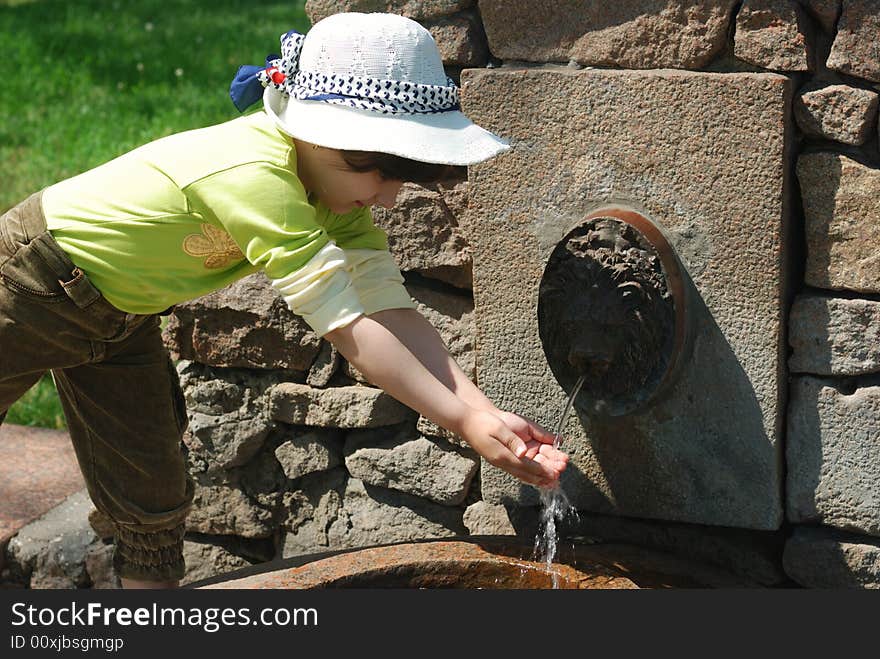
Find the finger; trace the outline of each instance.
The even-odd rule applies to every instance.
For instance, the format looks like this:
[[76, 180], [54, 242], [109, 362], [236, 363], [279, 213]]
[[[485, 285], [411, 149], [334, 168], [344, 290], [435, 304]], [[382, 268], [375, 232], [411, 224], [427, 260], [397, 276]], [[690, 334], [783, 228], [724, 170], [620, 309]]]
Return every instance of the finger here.
[[550, 460], [567, 463], [569, 460], [569, 455], [548, 445], [544, 444], [539, 446], [539, 453]]
[[541, 443], [535, 440], [529, 440], [526, 442], [527, 450], [523, 457], [534, 459], [536, 455], [541, 454], [552, 460], [567, 462], [569, 458], [567, 454], [548, 444]]
[[554, 482], [558, 479], [558, 472], [538, 462], [528, 459], [516, 459], [509, 453], [497, 456], [499, 457], [491, 463], [516, 477], [530, 484], [538, 486], [547, 481]]
[[499, 440], [519, 459], [523, 458], [527, 452], [528, 449], [525, 442], [514, 433], [505, 425], [504, 428], [500, 434]]
[[560, 473], [567, 467], [566, 462], [559, 460], [540, 454], [534, 457], [534, 461], [547, 467], [556, 473]]
[[546, 459], [536, 460], [523, 459], [519, 461], [519, 467], [534, 478], [543, 480], [550, 479], [555, 481], [559, 477], [559, 472], [548, 465]]
[[542, 444], [538, 454], [532, 459], [537, 459], [538, 455], [539, 455], [550, 464], [558, 465], [560, 468], [564, 469], [567, 464], [569, 459], [567, 454], [546, 444]]
[[[525, 456], [535, 447], [534, 441], [530, 440], [529, 446], [504, 425], [504, 429], [497, 433], [498, 441], [517, 457], [515, 458], [508, 453], [504, 455], [499, 455], [495, 464], [506, 471], [531, 484], [537, 485], [543, 481], [554, 482], [558, 480], [560, 470], [555, 469], [550, 466], [546, 458], [538, 461]], [[521, 454], [516, 455], [516, 449], [521, 449]], [[548, 445], [538, 445], [539, 450]], [[532, 451], [535, 457], [541, 454]]]
[[555, 434], [542, 427], [541, 425], [535, 422], [529, 422], [529, 426], [528, 426], [531, 437], [542, 444], [553, 444], [556, 438]]
[[560, 463], [548, 462], [542, 462], [542, 463], [556, 479], [560, 478], [562, 474], [566, 469], [566, 465]]
[[547, 445], [539, 443], [533, 440], [529, 440], [531, 441], [526, 442], [527, 450], [525, 454], [521, 457], [533, 460], [539, 453], [542, 446], [547, 446]]

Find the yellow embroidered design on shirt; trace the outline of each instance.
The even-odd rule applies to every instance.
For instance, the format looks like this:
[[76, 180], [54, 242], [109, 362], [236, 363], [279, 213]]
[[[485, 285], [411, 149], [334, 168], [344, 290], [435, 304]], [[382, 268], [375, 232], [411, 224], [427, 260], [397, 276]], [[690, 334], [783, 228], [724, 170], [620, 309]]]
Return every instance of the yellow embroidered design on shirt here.
[[184, 240], [183, 245], [184, 252], [191, 256], [199, 258], [205, 257], [204, 266], [209, 269], [215, 269], [222, 268], [232, 263], [243, 259], [244, 255], [228, 233], [211, 224], [204, 223], [200, 225], [202, 234], [189, 234]]

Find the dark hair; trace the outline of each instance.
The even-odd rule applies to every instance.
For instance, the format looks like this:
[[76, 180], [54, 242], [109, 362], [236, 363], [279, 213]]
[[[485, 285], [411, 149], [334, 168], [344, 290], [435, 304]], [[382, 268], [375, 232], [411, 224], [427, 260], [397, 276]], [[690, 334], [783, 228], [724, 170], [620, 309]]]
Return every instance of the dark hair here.
[[365, 172], [378, 170], [382, 177], [386, 179], [417, 183], [432, 183], [457, 176], [463, 179], [466, 175], [464, 168], [450, 165], [429, 163], [413, 160], [390, 154], [375, 152], [348, 150], [342, 150], [341, 154], [347, 165], [356, 172]]

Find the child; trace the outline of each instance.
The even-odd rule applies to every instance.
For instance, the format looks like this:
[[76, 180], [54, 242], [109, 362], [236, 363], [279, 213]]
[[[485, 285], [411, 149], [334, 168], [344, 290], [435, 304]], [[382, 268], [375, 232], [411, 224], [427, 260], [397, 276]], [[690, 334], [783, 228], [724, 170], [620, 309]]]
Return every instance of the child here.
[[125, 587], [174, 587], [183, 574], [184, 519], [193, 495], [179, 442], [187, 419], [176, 373], [161, 340], [158, 317], [177, 303], [214, 291], [245, 275], [263, 269], [287, 304], [373, 383], [434, 422], [460, 436], [492, 464], [535, 486], [553, 486], [566, 466], [567, 456], [553, 447], [553, 436], [529, 419], [497, 409], [466, 376], [449, 355], [438, 333], [415, 309], [388, 249], [385, 235], [371, 223], [370, 205], [392, 207], [403, 182], [440, 180], [451, 166], [481, 162], [508, 148], [499, 138], [473, 124], [458, 109], [458, 90], [444, 72], [435, 42], [420, 24], [393, 14], [337, 14], [317, 23], [305, 37], [293, 32], [282, 36], [282, 56], [265, 67], [242, 67], [231, 89], [239, 110], [262, 97], [264, 109], [229, 122], [157, 140], [92, 170], [38, 192], [0, 217], [0, 415], [48, 370], [53, 372], [81, 469], [94, 505], [115, 522], [116, 534], [114, 565]]

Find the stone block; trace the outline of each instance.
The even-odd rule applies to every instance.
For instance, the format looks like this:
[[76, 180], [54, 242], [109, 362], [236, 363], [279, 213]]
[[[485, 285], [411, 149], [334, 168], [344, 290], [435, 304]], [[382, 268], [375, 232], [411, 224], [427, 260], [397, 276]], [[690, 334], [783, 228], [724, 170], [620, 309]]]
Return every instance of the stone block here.
[[348, 386], [319, 389], [296, 383], [281, 383], [272, 389], [269, 405], [269, 413], [272, 419], [294, 425], [343, 428], [376, 427], [397, 424], [414, 417], [416, 413], [379, 389], [365, 386]]
[[734, 53], [736, 57], [757, 66], [775, 71], [807, 71], [814, 69], [812, 47], [807, 35], [807, 23], [804, 9], [793, 0], [745, 0], [737, 15]]
[[283, 558], [320, 552], [330, 549], [329, 527], [338, 516], [348, 475], [342, 467], [327, 472], [315, 473], [304, 476], [299, 484], [299, 489], [284, 494], [284, 507], [286, 514], [282, 528], [284, 532], [282, 554]]
[[436, 424], [423, 416], [419, 416], [416, 426], [416, 430], [424, 436], [440, 438], [460, 447], [469, 447], [469, 445], [460, 437]]
[[868, 167], [841, 154], [828, 152], [802, 154], [797, 161], [797, 173], [802, 195], [806, 228], [807, 256], [805, 280], [808, 285], [835, 290], [851, 290], [869, 293], [880, 293], [880, 218], [880, 169]]
[[411, 282], [407, 288], [420, 313], [425, 317], [438, 332], [443, 340], [450, 354], [468, 377], [473, 381], [475, 377], [475, 348], [476, 334], [473, 298], [469, 295], [460, 295]]
[[277, 515], [275, 511], [260, 504], [236, 486], [229, 484], [198, 484], [196, 488], [192, 508], [186, 520], [186, 531], [214, 535], [235, 535], [247, 538], [264, 538], [270, 536], [278, 525]]
[[93, 507], [88, 514], [88, 520], [91, 527], [97, 536], [103, 540], [112, 539], [115, 535], [115, 527], [111, 519], [105, 514]]
[[289, 438], [287, 427], [280, 426], [269, 438], [258, 454], [247, 465], [215, 474], [197, 474], [196, 479], [203, 484], [228, 485], [238, 488], [262, 507], [271, 510], [276, 510], [282, 501], [283, 493], [290, 484], [283, 467], [277, 457], [278, 448]]
[[235, 536], [260, 539], [270, 537], [282, 519], [281, 512], [284, 491], [288, 485], [288, 480], [275, 455], [275, 451], [284, 440], [284, 432], [280, 430], [272, 434], [261, 449], [246, 465], [225, 470], [201, 472], [191, 470], [196, 484], [193, 504], [186, 521], [187, 532], [221, 536]]
[[381, 544], [412, 541], [430, 538], [448, 537], [467, 534], [462, 521], [463, 511], [459, 508], [444, 506], [403, 493], [367, 485], [359, 479], [349, 478], [345, 487], [342, 504], [337, 517], [330, 525], [327, 531], [330, 547], [337, 548], [364, 547]]
[[349, 362], [343, 359], [341, 363], [341, 374], [349, 380], [340, 380], [339, 383], [341, 386], [345, 386], [349, 384], [359, 383], [372, 388], [371, 384], [363, 374], [359, 371]]
[[252, 562], [236, 554], [221, 546], [209, 543], [185, 540], [183, 550], [186, 567], [185, 575], [181, 581], [181, 585], [191, 584], [202, 580], [229, 573], [241, 568], [251, 566]]
[[444, 65], [455, 67], [483, 67], [489, 59], [488, 46], [481, 22], [473, 12], [464, 12], [458, 15], [423, 21], [423, 25], [428, 29], [438, 46]]
[[790, 313], [789, 328], [789, 342], [793, 350], [789, 365], [790, 371], [819, 375], [854, 376], [880, 372], [880, 302], [869, 300], [834, 298], [810, 294], [803, 294], [796, 297]]
[[15, 571], [29, 578], [29, 587], [33, 589], [67, 589], [88, 586], [90, 581], [86, 568], [86, 557], [92, 548], [101, 543], [89, 525], [88, 514], [92, 507], [91, 501], [85, 489], [68, 496], [64, 501], [21, 529], [10, 541], [7, 550], [10, 566]]
[[328, 386], [333, 377], [337, 372], [342, 360], [340, 354], [332, 344], [328, 341], [322, 341], [321, 350], [310, 368], [306, 379], [306, 383], [313, 387], [323, 388]]
[[818, 528], [797, 528], [786, 544], [783, 559], [785, 570], [789, 577], [804, 587], [826, 589], [854, 588], [865, 589], [880, 589], [880, 543], [876, 539], [840, 533], [830, 529]]
[[85, 567], [93, 590], [118, 589], [122, 587], [121, 582], [113, 566], [114, 545], [110, 544], [94, 543], [89, 549], [85, 557]]
[[342, 464], [342, 433], [333, 429], [321, 429], [317, 428], [304, 430], [300, 429], [293, 429], [275, 451], [275, 455], [288, 479], [296, 479], [310, 473], [328, 470]]
[[511, 522], [507, 510], [503, 505], [495, 504], [490, 504], [484, 501], [477, 501], [469, 506], [465, 511], [463, 521], [471, 535], [516, 535], [516, 531]]
[[467, 203], [467, 182], [450, 182], [425, 186], [409, 183], [403, 185], [394, 209], [374, 208], [373, 213], [375, 225], [384, 230], [388, 236], [389, 248], [402, 271], [418, 273], [430, 278], [440, 280], [460, 288], [470, 289], [472, 285], [472, 266], [470, 249], [463, 228]]
[[[567, 396], [552, 375], [541, 345], [536, 314], [539, 285], [547, 260], [558, 242], [592, 210], [613, 203], [637, 208], [661, 227], [685, 268], [694, 336], [678, 379], [665, 398], [643, 412], [603, 422], [573, 413], [562, 435], [572, 459], [561, 483], [577, 508], [632, 516], [761, 529], [776, 529], [782, 520], [780, 438], [785, 380], [783, 318], [786, 285], [783, 270], [788, 222], [786, 161], [791, 145], [791, 81], [776, 74], [720, 74], [667, 71], [617, 71], [507, 68], [464, 72], [464, 110], [482, 125], [512, 140], [512, 152], [469, 169], [471, 216], [481, 230], [473, 236], [478, 378], [482, 389], [499, 407], [523, 414], [552, 429], [558, 424]], [[482, 498], [491, 503], [535, 503], [535, 491], [483, 462]]]
[[176, 358], [195, 361], [212, 366], [307, 371], [317, 355], [320, 347], [320, 340], [302, 319], [289, 310], [285, 302], [262, 273], [256, 273], [239, 280], [224, 289], [176, 306], [163, 335], [166, 344]]
[[662, 68], [702, 68], [725, 49], [732, 9], [737, 3], [733, 0], [713, 0], [697, 3], [668, 0], [642, 0], [627, 2], [581, 2], [574, 0], [551, 0], [547, 2], [511, 2], [504, 0], [479, 0], [479, 6], [492, 55], [502, 59], [542, 62], [568, 62], [572, 60], [584, 65], [643, 69]]
[[880, 464], [876, 458], [880, 453], [880, 386], [861, 387], [850, 393], [843, 393], [826, 381], [810, 377], [793, 378], [790, 401], [786, 455], [787, 466], [786, 495], [787, 520], [793, 523], [816, 523], [880, 537]]
[[877, 120], [878, 94], [869, 90], [842, 85], [830, 85], [817, 88], [809, 86], [795, 99], [794, 110], [798, 126], [808, 135], [833, 140], [852, 145], [862, 145], [871, 137]]
[[216, 471], [246, 464], [260, 449], [276, 424], [266, 414], [268, 390], [282, 378], [277, 374], [260, 375], [252, 371], [216, 369], [182, 360], [177, 366], [181, 384], [186, 399], [189, 424], [184, 440], [189, 450], [188, 460], [196, 471]]
[[284, 527], [289, 531], [284, 538], [283, 558], [336, 549], [368, 546], [466, 534], [461, 509], [437, 504], [404, 493], [366, 485], [359, 479], [347, 477], [345, 470], [340, 469], [322, 474], [315, 474], [303, 478], [302, 489], [288, 494], [289, 517]]
[[375, 430], [355, 431], [348, 434], [345, 443], [345, 465], [350, 475], [370, 485], [401, 491], [444, 505], [454, 506], [462, 503], [467, 496], [470, 483], [478, 468], [477, 460], [461, 454], [443, 440], [433, 441], [413, 433], [408, 427], [401, 431], [387, 430]]
[[880, 83], [880, 41], [877, 37], [880, 32], [880, 0], [843, 0], [841, 14], [837, 24], [837, 33], [827, 63], [828, 68], [848, 75], [862, 78]]

